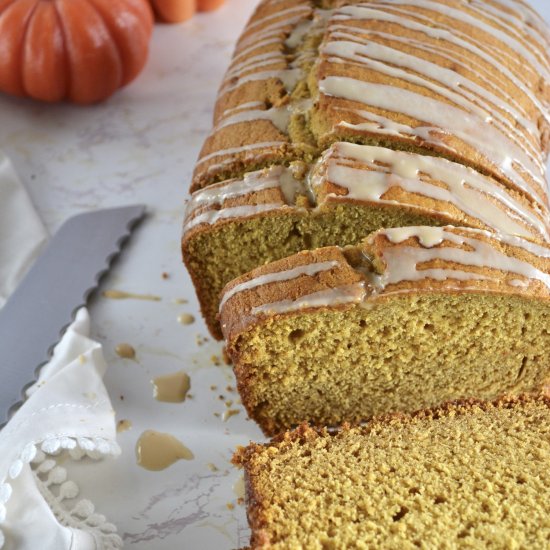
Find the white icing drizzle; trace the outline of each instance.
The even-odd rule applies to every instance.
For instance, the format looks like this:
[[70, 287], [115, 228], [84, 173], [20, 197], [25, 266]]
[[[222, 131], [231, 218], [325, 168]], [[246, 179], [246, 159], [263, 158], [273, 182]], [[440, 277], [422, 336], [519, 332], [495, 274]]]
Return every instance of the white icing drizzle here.
[[543, 258], [550, 258], [550, 248], [538, 244], [529, 240], [524, 239], [515, 235], [505, 234], [493, 235], [487, 232], [481, 230], [477, 230], [483, 234], [489, 236], [509, 245], [524, 249], [534, 255]]
[[[395, 121], [386, 117], [368, 111], [358, 110], [352, 111], [366, 120], [365, 122], [357, 123], [349, 123], [345, 121], [339, 122], [338, 126], [354, 129], [376, 132], [377, 134], [395, 136], [407, 136], [420, 138], [424, 141], [445, 148], [454, 152], [454, 149], [450, 147], [443, 141], [438, 139], [434, 133], [442, 133], [441, 129], [434, 126], [419, 126], [413, 129], [409, 126]], [[337, 106], [333, 108], [337, 111], [343, 111], [348, 110]]]
[[483, 44], [469, 36], [461, 33], [455, 28], [450, 27], [438, 20], [439, 27], [434, 27], [434, 22], [432, 18], [423, 16], [417, 12], [412, 12], [391, 6], [396, 11], [405, 15], [413, 16], [417, 19], [425, 21], [425, 23], [408, 19], [402, 16], [375, 8], [372, 4], [364, 5], [347, 6], [336, 11], [334, 21], [343, 21], [367, 19], [395, 23], [407, 29], [420, 32], [434, 39], [452, 44], [467, 50], [476, 55], [494, 67], [496, 73], [501, 73], [525, 94], [547, 120], [550, 121], [550, 113], [547, 106], [543, 105], [532, 90], [518, 78], [501, 62], [502, 50], [487, 49], [487, 44]]
[[[292, 169], [279, 165], [262, 170], [246, 173], [241, 180], [235, 179], [205, 187], [194, 192], [187, 204], [185, 215], [184, 234], [191, 229], [200, 224], [213, 224], [218, 221], [239, 217], [248, 217], [295, 205], [295, 198], [297, 194], [306, 192], [303, 184], [294, 178]], [[279, 188], [286, 202], [252, 205], [254, 204], [224, 207], [225, 200], [244, 196], [264, 190], [274, 188]], [[193, 215], [200, 210], [199, 214]]]
[[289, 205], [295, 204], [295, 198], [297, 194], [305, 192], [304, 185], [299, 181], [295, 178], [291, 170], [285, 167], [281, 172], [278, 183], [281, 190], [285, 198], [286, 203]]
[[[515, 0], [492, 0], [495, 2], [515, 12], [521, 16], [521, 20], [525, 22], [525, 30], [536, 31], [537, 35], [535, 38], [540, 38], [548, 44], [550, 44], [550, 31], [548, 26], [535, 10], [525, 3]], [[485, 10], [495, 13], [502, 18], [506, 18], [505, 12], [492, 7], [484, 1], [475, 0], [471, 0], [472, 4], [480, 6]]]
[[[393, 186], [401, 187], [405, 191], [437, 200], [449, 202], [467, 214], [477, 219], [498, 232], [529, 236], [533, 234], [526, 229], [525, 225], [534, 229], [545, 238], [550, 238], [547, 227], [544, 222], [507, 192], [505, 188], [494, 181], [465, 166], [440, 158], [390, 150], [385, 148], [358, 145], [349, 143], [336, 143], [324, 154], [323, 161], [313, 170], [322, 174], [312, 178], [312, 187], [317, 188], [327, 180], [349, 191], [345, 196], [333, 193], [327, 195], [337, 201], [360, 200], [385, 204], [404, 204], [400, 201], [386, 200], [381, 197]], [[434, 180], [446, 184], [444, 188], [421, 179], [420, 174], [425, 174]], [[366, 166], [357, 166], [357, 161]]]
[[360, 304], [364, 299], [366, 294], [365, 287], [365, 282], [360, 282], [353, 284], [320, 291], [306, 295], [294, 300], [289, 299], [262, 305], [252, 308], [251, 312], [252, 316], [281, 314], [310, 308], [331, 307], [349, 304]]
[[247, 33], [256, 27], [263, 26], [267, 22], [274, 20], [278, 20], [276, 22], [271, 24], [270, 28], [288, 25], [289, 17], [292, 14], [300, 13], [301, 15], [309, 13], [312, 10], [306, 5], [301, 5], [288, 8], [284, 10], [279, 10], [264, 17], [256, 20], [246, 26], [246, 33]]
[[306, 35], [310, 30], [313, 24], [313, 20], [306, 20], [296, 25], [296, 26], [285, 41], [286, 46], [293, 49], [297, 48]]
[[254, 151], [260, 149], [270, 149], [288, 144], [284, 141], [272, 141], [270, 142], [259, 142], [215, 151], [200, 158], [196, 164], [197, 166], [214, 158], [222, 156], [232, 155], [244, 152]]
[[[328, 56], [331, 61], [352, 60], [360, 65], [385, 74], [429, 89], [468, 111], [477, 114], [483, 121], [495, 118], [495, 122], [501, 131], [515, 135], [516, 141], [522, 138], [524, 129], [528, 131], [536, 140], [540, 140], [540, 133], [534, 124], [521, 115], [513, 106], [508, 104], [481, 86], [455, 72], [421, 58], [372, 41], [359, 42], [346, 40], [331, 40], [322, 49], [322, 53]], [[542, 162], [540, 150], [531, 146], [530, 157], [541, 170]], [[515, 121], [520, 122], [522, 126], [518, 127]], [[504, 117], [501, 111], [509, 115]], [[533, 154], [539, 157], [533, 159]], [[329, 56], [336, 56], [335, 60]]]
[[241, 180], [235, 179], [225, 182], [208, 186], [193, 193], [186, 207], [186, 218], [189, 218], [199, 208], [218, 206], [223, 204], [226, 200], [237, 197], [244, 196], [251, 193], [279, 186], [281, 175], [286, 169], [282, 166], [274, 166], [267, 169], [246, 173]]
[[[543, 193], [546, 187], [532, 162], [519, 147], [506, 136], [478, 117], [446, 103], [398, 87], [361, 81], [347, 77], [328, 76], [319, 83], [319, 89], [323, 94], [349, 100], [385, 110], [400, 113], [419, 120], [426, 120], [442, 132], [451, 133], [481, 152], [520, 189], [537, 198], [542, 205], [546, 205], [547, 201]], [[539, 184], [536, 188], [528, 182], [513, 164], [518, 164], [528, 171], [533, 178]], [[410, 128], [410, 135], [416, 135], [416, 128]]]
[[276, 282], [280, 282], [292, 280], [304, 275], [313, 276], [322, 272], [329, 271], [340, 264], [337, 260], [317, 263], [311, 263], [287, 270], [267, 274], [256, 277], [248, 281], [239, 284], [224, 293], [219, 307], [220, 311], [228, 300], [236, 294], [245, 291], [251, 290], [255, 288]]
[[[545, 51], [544, 47], [540, 48], [541, 45], [544, 46], [544, 42], [548, 43], [548, 38], [545, 34], [540, 32], [536, 27], [528, 25], [526, 21], [499, 8], [497, 8], [484, 1], [472, 0], [469, 5], [469, 9], [506, 29], [513, 34], [519, 40], [527, 44], [527, 47], [537, 47], [541, 51]], [[528, 43], [514, 27], [518, 27], [530, 34], [534, 43]]]
[[[518, 247], [533, 253], [542, 251], [544, 257], [550, 258], [550, 249], [518, 237], [496, 236], [487, 231], [459, 227], [460, 233], [456, 233], [454, 227], [435, 227], [423, 226], [379, 230], [375, 235], [385, 235], [391, 243], [400, 244], [411, 238], [416, 238], [421, 246], [401, 246], [382, 249], [382, 257], [386, 266], [383, 274], [366, 273], [364, 281], [306, 294], [294, 300], [286, 299], [253, 307], [250, 312], [252, 316], [282, 314], [309, 308], [332, 307], [345, 304], [357, 304], [362, 307], [370, 307], [370, 296], [411, 293], [417, 289], [394, 289], [387, 287], [406, 281], [412, 282], [429, 279], [446, 282], [446, 288], [450, 290], [475, 292], [481, 289], [486, 293], [499, 292], [497, 289], [466, 284], [469, 282], [484, 281], [499, 284], [503, 283], [522, 291], [530, 286], [530, 281], [539, 280], [550, 290], [550, 275], [527, 262], [501, 251], [491, 242], [487, 242], [479, 237], [486, 237]], [[329, 262], [317, 264], [308, 264], [288, 271], [264, 275], [235, 287], [230, 297], [238, 292], [281, 280], [286, 281], [308, 273], [303, 270], [308, 267], [313, 270], [318, 267], [323, 270], [330, 269]], [[512, 274], [520, 277], [504, 278], [476, 271], [475, 268], [490, 269]], [[448, 264], [444, 267], [425, 268], [425, 263], [439, 261]], [[453, 286], [453, 281], [461, 281], [461, 285]], [[448, 246], [444, 243], [451, 243], [458, 246]], [[224, 297], [224, 304], [229, 297]]]
[[[524, 82], [502, 63], [502, 55], [510, 57], [507, 52], [483, 43], [453, 27], [450, 21], [433, 20], [424, 13], [406, 9], [415, 6], [464, 22], [492, 35], [543, 74], [550, 73], [548, 59], [523, 37], [517, 28], [548, 40], [547, 28], [534, 11], [515, 0], [496, 0], [514, 13], [506, 12], [480, 0], [470, 0], [465, 8], [481, 14], [485, 20], [433, 0], [379, 0], [374, 4], [361, 4], [330, 10], [313, 9], [310, 5], [295, 6], [271, 14], [250, 24], [240, 42], [220, 94], [251, 81], [280, 78], [289, 92], [303, 75], [298, 58], [285, 69], [270, 69], [275, 63], [288, 63], [282, 50], [260, 51], [268, 46], [281, 44], [281, 33], [292, 27], [284, 45], [295, 49], [309, 32], [322, 32], [329, 18], [329, 40], [324, 42], [323, 53], [333, 61], [355, 63], [426, 88], [450, 101], [452, 105], [401, 88], [330, 76], [319, 83], [321, 92], [393, 112], [401, 112], [422, 122], [414, 128], [366, 110], [352, 109], [365, 121], [355, 124], [342, 121], [340, 126], [382, 134], [418, 138], [444, 150], [455, 152], [441, 137], [450, 132], [484, 154], [488, 160], [521, 190], [532, 195], [545, 206], [542, 153], [527, 139], [520, 139], [523, 130], [538, 141], [540, 133], [526, 107], [505, 90], [512, 82], [549, 121], [548, 108]], [[348, 189], [346, 197], [330, 195], [334, 199], [375, 200], [384, 204], [382, 196], [391, 186], [398, 185], [409, 192], [447, 201], [496, 230], [528, 235], [526, 224], [548, 238], [547, 226], [533, 212], [528, 211], [501, 187], [470, 169], [438, 159], [429, 159], [414, 175], [406, 176], [393, 167], [391, 174], [367, 161], [369, 170], [358, 170], [342, 163], [328, 168], [328, 176], [337, 184]], [[268, 119], [280, 132], [286, 132], [292, 112], [306, 112], [312, 108], [312, 99], [282, 107], [264, 108], [263, 102], [246, 102], [225, 111], [214, 130], [245, 122]], [[304, 188], [285, 169], [276, 180], [258, 178], [255, 185], [239, 185], [225, 197], [243, 195], [258, 189], [280, 186], [287, 204], [293, 204], [296, 192]], [[371, 36], [402, 43], [445, 58], [471, 72], [483, 85], [465, 76], [390, 46], [371, 41]], [[250, 216], [285, 205], [241, 206], [202, 213], [188, 222], [192, 226], [241, 215]], [[423, 34], [435, 40], [427, 42], [354, 26], [352, 21], [363, 19], [386, 21]], [[199, 160], [198, 165], [216, 158], [246, 152], [246, 159], [260, 149], [269, 149], [287, 144], [283, 140], [245, 145], [212, 152]], [[446, 189], [420, 181], [418, 171], [424, 172], [448, 185]], [[465, 63], [451, 44], [474, 54]], [[223, 159], [208, 170], [232, 163], [233, 159]], [[527, 180], [521, 170], [528, 172], [538, 186]], [[187, 212], [192, 212], [199, 204], [192, 200]], [[458, 166], [455, 175], [445, 166]], [[337, 105], [334, 110], [346, 111], [351, 109]], [[312, 53], [304, 52], [300, 55], [305, 59]], [[487, 70], [487, 64], [494, 68], [494, 72]]]
[[544, 57], [536, 58], [532, 51], [510, 34], [510, 28], [505, 32], [494, 26], [487, 24], [481, 18], [474, 17], [465, 11], [456, 9], [446, 4], [442, 4], [433, 0], [407, 0], [404, 2], [401, 0], [378, 0], [379, 4], [393, 6], [398, 5], [407, 8], [414, 6], [420, 7], [452, 18], [491, 35], [528, 61], [538, 74], [542, 74], [546, 79], [550, 79], [550, 74], [548, 62]]
[[251, 109], [257, 107], [263, 106], [266, 104], [262, 101], [252, 101], [239, 104], [234, 107], [224, 110], [220, 118], [224, 118], [229, 116], [237, 112], [244, 110]]
[[486, 89], [491, 89], [493, 96], [502, 96], [509, 106], [513, 106], [512, 112], [519, 113], [518, 119], [526, 122], [526, 128], [531, 135], [540, 137], [540, 133], [533, 122], [527, 118], [529, 116], [525, 107], [512, 95], [507, 91], [507, 84], [501, 73], [491, 73], [474, 57], [469, 58], [467, 64], [463, 62], [463, 58], [457, 55], [445, 45], [445, 41], [441, 40], [432, 43], [424, 42], [408, 37], [401, 37], [396, 35], [368, 29], [369, 40], [350, 32], [355, 29], [342, 25], [332, 24], [330, 35], [334, 39], [354, 40], [362, 44], [369, 44], [374, 36], [375, 37], [405, 45], [444, 58], [465, 70], [474, 74], [476, 78], [482, 81]]
[[[304, 50], [289, 63], [286, 54], [278, 49], [266, 52], [260, 50], [271, 44], [281, 45], [281, 33], [289, 27], [293, 27], [285, 43], [289, 47], [296, 47], [307, 33], [320, 26], [319, 17], [309, 19], [315, 11], [307, 5], [293, 7], [263, 18], [248, 27], [245, 36], [240, 42], [236, 53], [219, 92], [219, 97], [226, 93], [252, 81], [262, 81], [274, 78], [280, 80], [287, 93], [291, 92], [303, 76], [302, 64], [316, 52]], [[259, 120], [268, 120], [282, 133], [288, 133], [288, 126], [293, 114], [304, 112], [312, 106], [307, 100], [291, 101], [287, 106], [262, 109], [265, 104], [254, 102], [243, 103], [227, 111], [218, 119], [210, 134], [214, 135], [219, 129], [244, 122], [252, 123]], [[223, 156], [229, 154], [227, 149], [209, 155], [200, 159], [199, 164], [206, 158], [211, 159], [215, 156]], [[208, 170], [213, 170], [231, 162], [229, 159], [210, 166]], [[260, 30], [253, 30], [259, 26]], [[253, 32], [249, 32], [252, 27]]]
[[378, 232], [383, 234], [394, 244], [402, 243], [412, 237], [417, 238], [422, 247], [431, 248], [442, 243], [445, 237], [445, 234], [441, 227], [425, 226], [409, 226], [407, 227], [394, 228], [390, 231], [382, 230]]
[[236, 77], [240, 77], [244, 73], [248, 71], [252, 71], [259, 68], [265, 69], [268, 66], [282, 63], [286, 63], [285, 55], [278, 51], [268, 51], [270, 52], [261, 53], [254, 56], [247, 57], [240, 63], [232, 63], [231, 67], [227, 72], [225, 76], [226, 81]]
[[[516, 274], [528, 279], [538, 280], [550, 289], [550, 275], [540, 270], [530, 263], [506, 254], [498, 249], [490, 243], [474, 237], [476, 232], [470, 232], [472, 236], [455, 233], [443, 227], [406, 227], [408, 228], [386, 229], [381, 231], [393, 244], [401, 243], [412, 237], [418, 237], [422, 248], [401, 246], [382, 250], [382, 256], [386, 266], [383, 279], [385, 285], [395, 284], [404, 281], [416, 281], [429, 278], [441, 281], [449, 279], [462, 280], [483, 280], [492, 279], [485, 274], [455, 267], [417, 269], [420, 264], [437, 260], [454, 263], [466, 267], [473, 267], [498, 270]], [[443, 246], [444, 240], [462, 247], [466, 245], [469, 249]], [[523, 241], [519, 237], [517, 242]]]
[[[286, 90], [291, 91], [295, 86], [301, 75], [300, 69], [296, 67], [272, 70], [267, 70], [268, 66], [278, 63], [286, 63], [286, 59], [282, 51], [263, 52], [251, 57], [246, 57], [252, 52], [273, 44], [280, 44], [280, 34], [285, 27], [294, 26], [294, 30], [302, 25], [312, 13], [311, 7], [304, 5], [287, 8], [255, 21], [247, 26], [245, 36], [239, 42], [237, 51], [220, 90], [220, 96], [239, 87], [248, 82], [266, 80], [272, 78], [277, 78], [281, 80]], [[244, 56], [244, 60], [240, 61]]]
[[241, 123], [262, 120], [269, 120], [281, 133], [287, 133], [291, 112], [289, 108], [285, 107], [275, 107], [268, 109], [255, 109], [243, 110], [221, 119], [216, 125], [212, 131], [213, 134], [222, 128]]
[[522, 280], [518, 279], [513, 279], [508, 281], [508, 284], [512, 286], [523, 288], [527, 288], [529, 286], [529, 282], [527, 281]]
[[[280, 33], [277, 28], [275, 31], [264, 34], [261, 40], [257, 40], [251, 43], [246, 47], [240, 47], [232, 59], [229, 69], [231, 71], [240, 59], [245, 58], [252, 52], [266, 47], [272, 45], [280, 45]], [[280, 51], [276, 50], [277, 55], [281, 55]]]
[[303, 74], [300, 68], [292, 68], [290, 69], [284, 69], [251, 73], [247, 75], [240, 76], [237, 82], [233, 84], [228, 84], [221, 87], [220, 94], [226, 93], [235, 89], [246, 83], [254, 81], [261, 81], [273, 78], [279, 79], [288, 92], [292, 91]]

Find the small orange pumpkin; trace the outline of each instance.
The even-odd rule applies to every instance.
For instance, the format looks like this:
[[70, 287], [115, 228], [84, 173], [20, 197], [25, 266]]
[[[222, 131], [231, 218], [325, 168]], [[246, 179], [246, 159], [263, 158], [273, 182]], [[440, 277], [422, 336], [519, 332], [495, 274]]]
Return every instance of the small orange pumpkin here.
[[95, 103], [105, 99], [136, 77], [146, 63], [154, 16], [147, 0], [0, 0], [0, 90], [10, 94], [51, 102], [65, 100], [81, 104]]
[[182, 22], [192, 17], [196, 11], [209, 11], [217, 9], [226, 0], [150, 0], [158, 20], [165, 22], [170, 23]]

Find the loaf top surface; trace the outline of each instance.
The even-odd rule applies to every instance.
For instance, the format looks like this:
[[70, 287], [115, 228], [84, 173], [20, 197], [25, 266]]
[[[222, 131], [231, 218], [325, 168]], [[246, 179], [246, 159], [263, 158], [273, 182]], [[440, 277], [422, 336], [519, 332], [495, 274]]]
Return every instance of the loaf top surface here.
[[329, 247], [300, 253], [258, 268], [232, 281], [224, 289], [220, 306], [220, 319], [225, 339], [230, 343], [236, 336], [251, 326], [276, 316], [307, 312], [321, 308], [369, 307], [372, 302], [398, 295], [427, 292], [494, 293], [523, 296], [546, 300], [550, 300], [550, 247], [515, 236], [493, 234], [487, 231], [468, 228], [421, 226], [378, 230], [367, 237], [361, 246]]
[[467, 1], [463, 0], [379, 0], [362, 3], [346, 2], [315, 2], [299, 0], [267, 0], [261, 3], [239, 40], [231, 65], [221, 86], [214, 118], [214, 127], [203, 148], [195, 172], [193, 190], [258, 169], [299, 160], [312, 162], [336, 140], [353, 141], [447, 157], [495, 178], [502, 183], [546, 207], [545, 160], [548, 146], [550, 85], [549, 34], [544, 22], [523, 2], [516, 0]]
[[187, 207], [183, 234], [188, 238], [200, 228], [232, 222], [239, 219], [299, 209], [315, 214], [323, 211], [338, 203], [364, 204], [405, 208], [432, 215], [439, 214], [450, 223], [469, 226], [544, 240], [550, 240], [548, 211], [539, 208], [535, 201], [468, 167], [442, 158], [380, 147], [337, 141], [327, 148], [315, 163], [309, 167], [300, 161], [291, 162], [290, 166], [277, 165], [247, 173], [243, 177], [212, 184], [193, 193]]

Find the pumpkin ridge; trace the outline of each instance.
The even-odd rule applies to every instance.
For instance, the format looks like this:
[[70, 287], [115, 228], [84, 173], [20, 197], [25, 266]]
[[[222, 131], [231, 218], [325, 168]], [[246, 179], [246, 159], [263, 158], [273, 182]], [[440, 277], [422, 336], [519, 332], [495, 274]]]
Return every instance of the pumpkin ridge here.
[[[23, 60], [22, 58], [24, 49], [24, 45], [30, 21], [36, 9], [39, 0], [37, 0], [27, 14], [23, 26], [20, 40], [16, 43], [18, 50], [17, 55], [19, 62], [19, 66], [21, 66]], [[15, 95], [25, 95], [26, 91], [24, 86], [23, 75], [21, 71], [17, 71], [18, 89]], [[9, 13], [12, 8], [16, 9], [17, 0], [14, 0], [3, 9], [1, 16], [4, 17]]]
[[118, 54], [102, 17], [87, 0], [58, 0], [59, 11], [66, 35], [67, 45], [67, 50], [72, 71], [71, 87], [68, 91], [70, 101], [82, 104], [93, 104], [112, 95], [120, 86], [122, 69]]
[[93, 0], [88, 0], [87, 4], [88, 3], [95, 13], [99, 16], [102, 21], [107, 32], [114, 46], [121, 70], [120, 80], [117, 85], [118, 89], [122, 86], [125, 80], [125, 74], [124, 74], [126, 70], [123, 57], [118, 43], [116, 38], [109, 26], [103, 13], [95, 4]]
[[148, 0], [142, 5], [149, 13], [146, 22], [135, 9], [140, 7], [140, 0], [119, 0], [121, 7], [123, 7], [133, 14], [136, 19], [133, 26], [133, 32], [131, 32], [129, 27], [124, 28], [120, 26], [110, 10], [106, 13], [106, 2], [101, 0], [88, 0], [88, 3], [92, 5], [97, 13], [101, 14], [110, 35], [120, 57], [123, 71], [121, 85], [123, 87], [136, 78], [143, 68], [147, 60], [148, 54], [148, 47], [146, 47], [145, 55], [140, 59], [138, 66], [135, 63], [135, 59], [141, 57], [135, 55], [135, 49], [127, 46], [132, 42], [137, 43], [141, 43], [140, 36], [150, 36], [152, 31], [154, 20], [152, 8]]
[[[39, 0], [37, 0], [33, 9], [30, 13], [27, 20], [22, 38], [21, 47], [21, 55], [22, 67], [32, 60], [27, 57], [28, 41], [30, 41], [29, 35], [30, 29], [32, 29], [36, 18], [42, 16], [39, 7], [44, 3]], [[25, 95], [30, 97], [34, 97], [32, 90], [32, 87], [29, 87], [28, 81], [24, 70], [22, 68], [21, 75], [21, 87]], [[56, 17], [59, 25], [59, 20], [58, 15], [55, 9], [55, 3], [53, 6]], [[50, 1], [48, 5], [53, 5]], [[63, 42], [63, 51], [65, 48]]]
[[8, 3], [1, 8], [0, 9], [0, 19], [4, 14], [4, 13], [10, 6], [14, 4], [17, 0], [8, 0]]
[[61, 15], [59, 12], [57, 0], [54, 0], [53, 4], [54, 6], [56, 16], [63, 39], [63, 48], [65, 65], [66, 75], [66, 85], [64, 97], [65, 101], [68, 98], [71, 87], [73, 74], [72, 74], [71, 65], [69, 61], [67, 47], [67, 37], [63, 23]]

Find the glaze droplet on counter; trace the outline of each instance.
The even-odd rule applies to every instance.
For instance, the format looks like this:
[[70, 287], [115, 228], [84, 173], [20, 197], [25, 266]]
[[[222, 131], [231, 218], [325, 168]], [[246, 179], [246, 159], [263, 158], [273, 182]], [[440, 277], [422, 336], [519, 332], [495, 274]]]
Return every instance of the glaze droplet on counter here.
[[136, 355], [136, 350], [129, 344], [125, 343], [121, 343], [116, 346], [115, 351], [119, 357], [127, 359], [135, 359]]
[[190, 388], [190, 378], [184, 371], [179, 371], [177, 372], [157, 377], [152, 380], [152, 383], [154, 387], [154, 398], [158, 401], [172, 403], [180, 403], [184, 401]]
[[122, 419], [117, 422], [117, 425], [116, 429], [117, 433], [121, 433], [127, 431], [132, 428], [132, 423], [130, 420], [126, 419]]
[[150, 471], [160, 471], [165, 469], [180, 460], [192, 460], [194, 457], [193, 453], [180, 441], [175, 437], [169, 434], [158, 432], [154, 430], [147, 430], [141, 435], [136, 444], [136, 456], [137, 464], [143, 468]]
[[103, 297], [113, 299], [133, 299], [153, 301], [161, 301], [161, 297], [155, 295], [145, 294], [139, 294], [116, 290], [107, 290], [102, 293]]
[[184, 313], [180, 315], [179, 315], [177, 319], [178, 322], [183, 325], [189, 325], [194, 323], [196, 318], [192, 315], [188, 313]]

